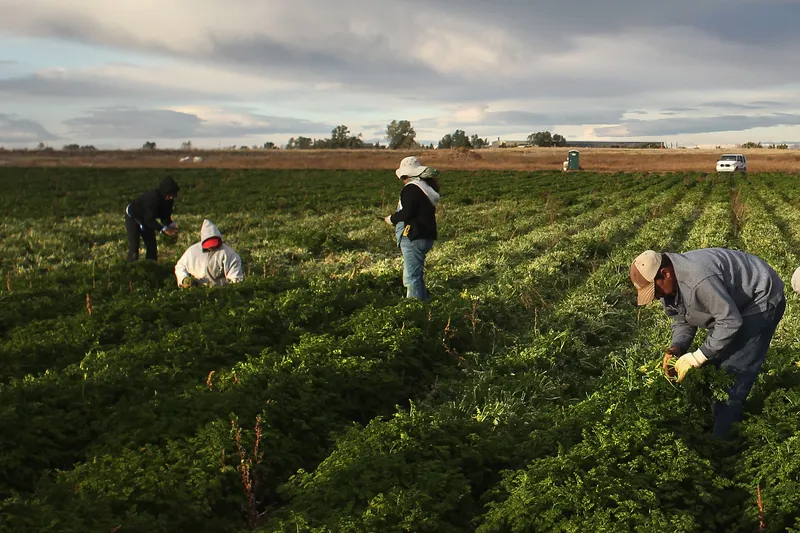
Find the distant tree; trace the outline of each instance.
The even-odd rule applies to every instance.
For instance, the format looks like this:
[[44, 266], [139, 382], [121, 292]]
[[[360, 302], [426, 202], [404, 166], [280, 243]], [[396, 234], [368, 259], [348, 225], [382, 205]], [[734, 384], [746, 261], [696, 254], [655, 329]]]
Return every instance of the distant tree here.
[[46, 147], [45, 143], [41, 142], [37, 145], [37, 150], [44, 150]]
[[781, 149], [783, 150], [788, 149], [788, 144], [778, 144], [778, 145], [774, 147], [777, 149]]
[[157, 143], [148, 141], [143, 144], [142, 149], [147, 150], [155, 150], [156, 148], [156, 144]]
[[553, 145], [558, 147], [562, 147], [566, 146], [567, 141], [565, 137], [559, 134], [554, 134], [553, 133], [552, 138]]
[[192, 150], [192, 142], [190, 141], [185, 141], [187, 142], [183, 142], [181, 146], [181, 150], [187, 151]]
[[548, 130], [543, 132], [538, 132], [530, 134], [527, 138], [528, 142], [536, 146], [544, 147], [548, 147], [553, 145], [553, 139], [552, 135]]
[[332, 139], [314, 139], [311, 147], [315, 149], [328, 149], [332, 147]]
[[364, 148], [365, 144], [362, 139], [362, 134], [359, 133], [357, 136], [348, 136], [346, 143], [346, 147], [350, 149], [357, 149]]
[[263, 148], [266, 149], [275, 149], [276, 147], [275, 143], [270, 141], [268, 141], [264, 143]]
[[473, 134], [470, 139], [470, 142], [473, 148], [477, 149], [481, 149], [486, 147], [489, 143], [488, 144], [488, 139], [484, 139], [480, 138], [477, 134]]
[[396, 121], [398, 120], [394, 120], [387, 125], [387, 137], [390, 150], [391, 149], [411, 148], [416, 145], [415, 141], [416, 133], [410, 122], [406, 120]]
[[243, 145], [238, 149], [243, 150], [249, 150], [249, 147], [245, 145]]
[[77, 144], [68, 144], [63, 147], [64, 152], [65, 151], [79, 151], [81, 147]]
[[[459, 148], [472, 148], [473, 145], [470, 139], [463, 130], [458, 129], [452, 134], [446, 134], [440, 141], [438, 145], [438, 149]], [[476, 135], [472, 137], [478, 139]]]
[[452, 148], [471, 148], [472, 146], [469, 138], [463, 130], [456, 129], [452, 136]]
[[348, 127], [344, 125], [341, 125], [334, 128], [331, 133], [331, 137], [330, 148], [347, 148], [350, 136], [350, 132]]
[[761, 142], [755, 143], [757, 142], [747, 142], [743, 144], [739, 147], [746, 149], [749, 148], [762, 148], [762, 146]]
[[96, 148], [92, 145], [83, 145], [85, 146], [81, 146], [80, 149], [82, 151], [96, 151]]
[[286, 148], [290, 150], [295, 149], [311, 149], [313, 142], [311, 138], [301, 136], [295, 139], [294, 137], [290, 138], [286, 146]]

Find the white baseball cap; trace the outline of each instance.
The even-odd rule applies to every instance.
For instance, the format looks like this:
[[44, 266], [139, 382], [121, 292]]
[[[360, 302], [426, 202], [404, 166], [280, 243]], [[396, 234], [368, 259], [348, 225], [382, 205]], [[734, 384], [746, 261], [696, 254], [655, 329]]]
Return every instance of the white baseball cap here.
[[630, 278], [638, 293], [637, 304], [641, 306], [646, 305], [653, 301], [655, 294], [655, 285], [654, 281], [662, 262], [662, 258], [661, 254], [651, 250], [647, 250], [641, 254], [631, 263], [630, 270]]

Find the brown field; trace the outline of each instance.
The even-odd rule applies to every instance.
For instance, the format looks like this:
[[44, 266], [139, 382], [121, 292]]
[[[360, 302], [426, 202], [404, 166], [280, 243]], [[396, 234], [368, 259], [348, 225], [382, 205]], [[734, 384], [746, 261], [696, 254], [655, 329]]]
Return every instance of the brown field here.
[[[407, 155], [418, 155], [424, 163], [443, 170], [462, 169], [559, 170], [567, 155], [567, 148], [515, 148], [511, 149], [455, 150], [424, 150], [411, 152], [386, 150], [304, 150], [190, 151], [100, 151], [92, 153], [54, 151], [48, 152], [24, 151], [0, 151], [0, 166], [36, 166], [177, 168], [184, 167], [231, 168], [330, 169], [394, 169], [399, 161]], [[749, 150], [656, 149], [581, 149], [581, 168], [588, 171], [644, 171], [649, 172], [682, 171], [714, 172], [716, 159], [722, 153], [744, 153], [748, 159], [748, 170], [752, 172], [800, 172], [800, 150], [753, 149]], [[187, 155], [200, 156], [204, 159], [199, 163], [180, 163], [179, 158]]]

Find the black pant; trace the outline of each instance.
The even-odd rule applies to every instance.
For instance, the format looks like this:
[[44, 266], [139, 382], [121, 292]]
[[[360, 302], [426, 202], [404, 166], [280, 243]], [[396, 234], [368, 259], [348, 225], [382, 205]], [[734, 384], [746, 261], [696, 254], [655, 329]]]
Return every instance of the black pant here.
[[157, 259], [157, 243], [155, 231], [147, 227], [141, 228], [137, 221], [126, 214], [126, 227], [129, 247], [128, 250], [127, 260], [130, 262], [136, 261], [139, 256], [140, 238], [144, 241], [146, 249], [146, 259], [156, 261]]

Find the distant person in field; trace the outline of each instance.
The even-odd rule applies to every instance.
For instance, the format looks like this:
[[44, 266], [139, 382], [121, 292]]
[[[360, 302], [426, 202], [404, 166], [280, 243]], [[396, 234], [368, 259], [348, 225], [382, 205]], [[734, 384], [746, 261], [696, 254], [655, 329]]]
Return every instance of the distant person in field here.
[[404, 184], [396, 212], [384, 219], [386, 223], [395, 227], [397, 243], [401, 251], [404, 263], [403, 276], [403, 283], [407, 290], [407, 297], [428, 301], [428, 295], [424, 281], [424, 264], [426, 255], [431, 249], [437, 236], [436, 207], [440, 200], [439, 185], [436, 179], [438, 172], [435, 168], [422, 165], [417, 157], [411, 156], [403, 159], [395, 173], [398, 179], [402, 180]]
[[[664, 371], [669, 375], [677, 374], [677, 381], [681, 382], [689, 371], [709, 363], [733, 375], [734, 381], [727, 400], [714, 405], [714, 437], [721, 437], [727, 434], [733, 424], [741, 419], [744, 403], [764, 362], [772, 338], [785, 310], [784, 284], [776, 272], [762, 259], [744, 252], [719, 248], [710, 248], [678, 253], [659, 253], [649, 250], [639, 255], [630, 266], [630, 278], [638, 292], [638, 305], [646, 305], [656, 298], [661, 299], [665, 312], [672, 319], [672, 339], [663, 361]], [[697, 350], [690, 351], [698, 328], [708, 329], [707, 338]], [[669, 365], [672, 357], [679, 357], [673, 370]]]
[[126, 207], [126, 226], [129, 245], [127, 259], [130, 263], [139, 259], [140, 240], [143, 240], [146, 248], [146, 259], [157, 261], [157, 250], [156, 231], [171, 236], [177, 235], [178, 229], [171, 217], [175, 198], [178, 196], [179, 186], [171, 177], [167, 176], [161, 182], [157, 189], [151, 190], [142, 194]]
[[237, 283], [244, 279], [241, 258], [232, 248], [223, 242], [222, 234], [214, 223], [206, 219], [201, 226], [201, 240], [188, 248], [175, 266], [175, 274], [178, 287], [187, 288], [197, 285], [220, 286], [230, 283]]

